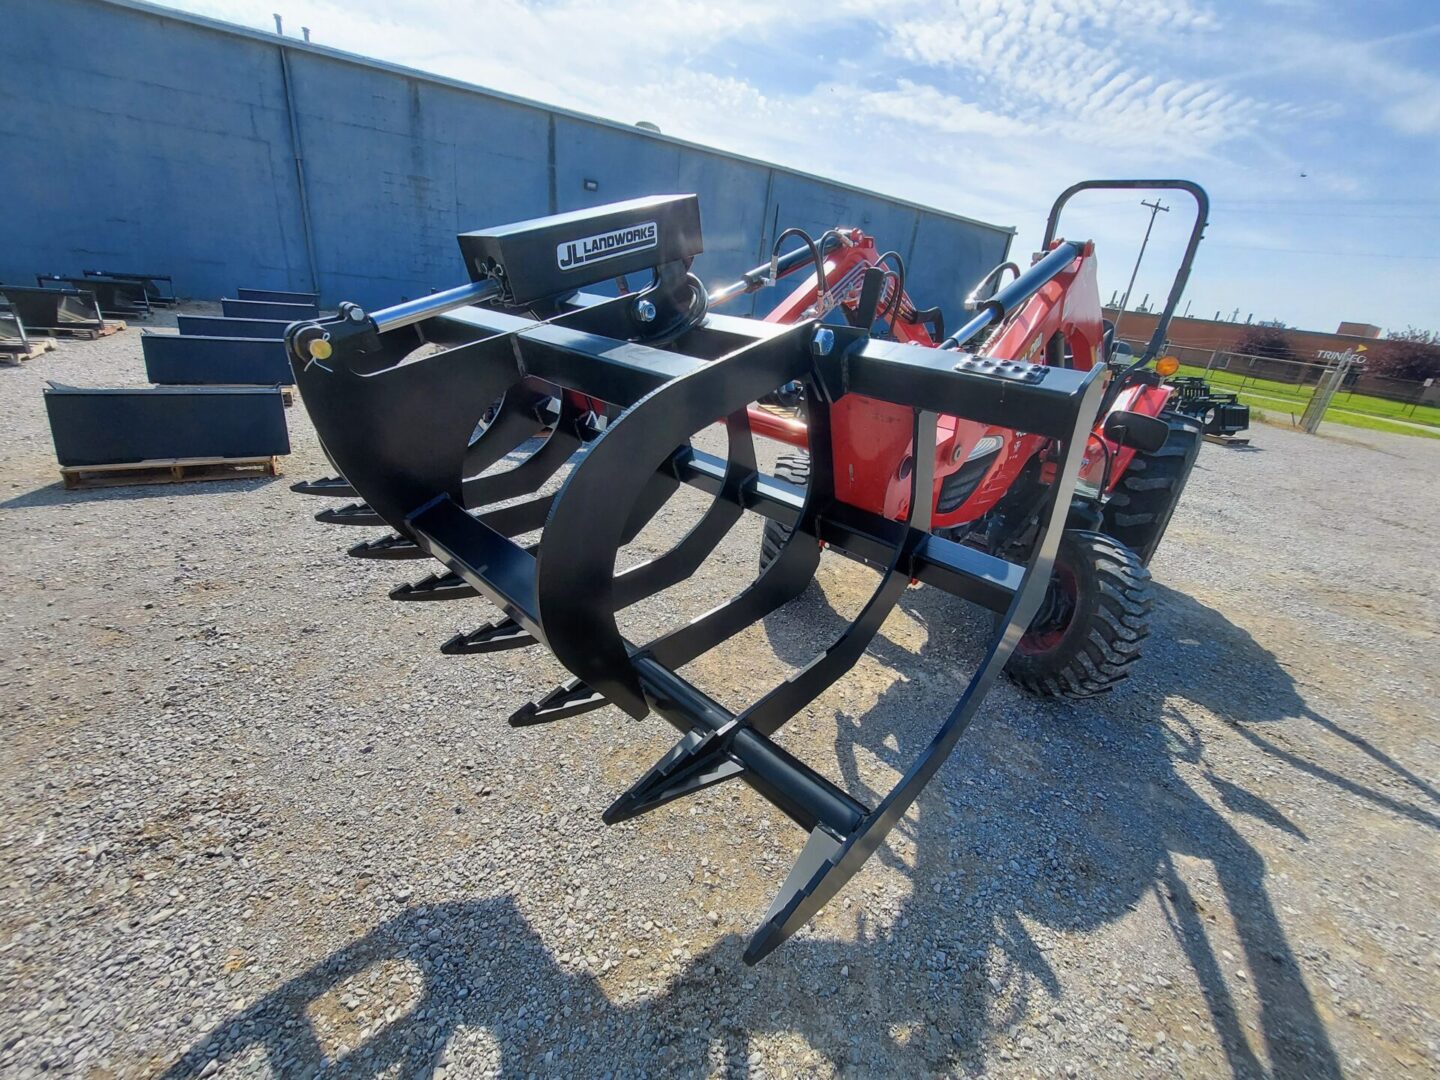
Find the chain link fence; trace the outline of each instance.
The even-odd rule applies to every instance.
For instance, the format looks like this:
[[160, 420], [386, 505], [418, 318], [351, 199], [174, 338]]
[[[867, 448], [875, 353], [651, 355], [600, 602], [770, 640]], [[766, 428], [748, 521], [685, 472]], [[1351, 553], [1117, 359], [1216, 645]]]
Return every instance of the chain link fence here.
[[[1297, 426], [1313, 432], [1323, 417], [1361, 427], [1391, 425], [1390, 430], [1407, 430], [1415, 426], [1440, 432], [1440, 384], [1390, 378], [1366, 372], [1357, 355], [1345, 353], [1326, 363], [1243, 354], [1221, 350], [1167, 345], [1163, 352], [1181, 361], [1181, 374], [1203, 376], [1214, 388], [1239, 393], [1245, 403], [1270, 415], [1289, 418]], [[1130, 341], [1137, 354], [1145, 343]]]

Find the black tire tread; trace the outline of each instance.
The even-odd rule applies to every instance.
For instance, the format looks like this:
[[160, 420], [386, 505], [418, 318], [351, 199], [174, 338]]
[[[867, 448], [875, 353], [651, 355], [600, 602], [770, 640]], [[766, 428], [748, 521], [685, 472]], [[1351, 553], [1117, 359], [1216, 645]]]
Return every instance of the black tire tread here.
[[[810, 475], [810, 459], [808, 453], [801, 451], [778, 454], [773, 475], [777, 478], [802, 487], [808, 487]], [[767, 518], [763, 526], [759, 558], [759, 567], [762, 572], [778, 555], [791, 533], [791, 528]]]
[[1007, 666], [1007, 675], [1023, 689], [1038, 696], [1083, 699], [1108, 692], [1129, 675], [1134, 664], [1140, 659], [1142, 646], [1149, 632], [1148, 620], [1153, 604], [1149, 573], [1132, 550], [1109, 535], [1081, 530], [1068, 530], [1062, 541], [1068, 550], [1081, 549], [1083, 558], [1088, 558], [1099, 589], [1085, 626], [1078, 628], [1049, 653], [1035, 655], [1013, 654]]
[[1166, 530], [1188, 480], [1203, 441], [1203, 428], [1195, 419], [1175, 412], [1165, 412], [1160, 415], [1170, 428], [1170, 436], [1157, 451], [1136, 453], [1105, 507], [1103, 517], [1105, 531], [1135, 552], [1143, 565], [1148, 565]]

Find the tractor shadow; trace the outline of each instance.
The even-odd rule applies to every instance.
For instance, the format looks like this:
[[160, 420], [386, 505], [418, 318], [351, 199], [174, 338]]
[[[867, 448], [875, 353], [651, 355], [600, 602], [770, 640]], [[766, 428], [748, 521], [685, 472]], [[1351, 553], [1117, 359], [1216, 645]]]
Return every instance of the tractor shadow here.
[[[852, 885], [861, 913], [854, 942], [801, 934], [755, 970], [740, 962], [745, 938], [727, 934], [692, 958], [660, 992], [641, 1001], [616, 1002], [588, 971], [565, 965], [508, 896], [407, 909], [220, 1022], [169, 1068], [166, 1080], [200, 1076], [210, 1060], [262, 1056], [277, 1075], [431, 1076], [441, 1066], [447, 1041], [460, 1047], [447, 1072], [467, 1076], [465, 1039], [486, 1037], [502, 1074], [613, 1075], [638, 1056], [653, 1074], [749, 1076], [753, 1035], [793, 1033], [844, 1075], [911, 1074], [984, 1067], [993, 1041], [1003, 1046], [1012, 1024], [1040, 1015], [1058, 1036], [1070, 1023], [1091, 1021], [1095, 1003], [1068, 998], [1047, 937], [1099, 931], [1154, 898], [1190, 971], [1173, 970], [1173, 981], [1198, 985], [1231, 1074], [1338, 1078], [1341, 1065], [1267, 893], [1265, 860], [1213, 804], [1253, 817], [1300, 844], [1305, 832], [1265, 799], [1206, 769], [1201, 733], [1165, 700], [1170, 695], [1192, 696], [1225, 717], [1224, 702], [1243, 698], [1254, 714], [1237, 723], [1310, 714], [1276, 659], [1215, 611], [1162, 589], [1151, 640], [1186, 642], [1249, 670], [1247, 687], [1212, 691], [1185, 649], [1151, 649], [1150, 676], [1095, 704], [1040, 704], [1000, 685], [956, 753], [876, 858], [897, 869], [908, 886], [882, 921]], [[901, 610], [929, 632], [917, 652], [878, 638], [871, 650], [897, 677], [861, 715], [838, 715], [838, 778], [853, 794], [872, 803], [882, 795], [866, 784], [865, 754], [902, 770], [916, 757], [954, 702], [957, 686], [980, 656], [991, 619], [932, 588], [907, 592]], [[338, 1014], [346, 983], [378, 965], [398, 961], [419, 972], [416, 995], [401, 1015], [357, 1029], [338, 1052], [322, 1046], [321, 1021]], [[764, 624], [778, 655], [800, 663], [847, 623], [814, 591]], [[1178, 862], [1199, 859], [1211, 865], [1252, 977], [1242, 990], [1228, 978], [1216, 940], [1216, 900], [1193, 891]], [[1121, 986], [1102, 987], [1097, 976], [1092, 989], [1120, 1001], [1143, 1029], [1147, 1016]], [[1176, 768], [1199, 765], [1211, 792], [1197, 791]], [[907, 972], [906, 993], [896, 993], [896, 971]]]

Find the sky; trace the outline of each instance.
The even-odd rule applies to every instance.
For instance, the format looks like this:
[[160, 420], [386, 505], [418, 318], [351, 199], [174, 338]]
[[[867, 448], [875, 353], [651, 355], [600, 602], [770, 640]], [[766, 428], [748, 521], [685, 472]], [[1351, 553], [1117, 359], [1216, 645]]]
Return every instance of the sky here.
[[[171, 0], [168, 5], [270, 31], [278, 10], [289, 34], [309, 25], [315, 42], [621, 122], [651, 121], [666, 133], [1020, 230], [1011, 253], [1029, 260], [1055, 194], [1076, 180], [1095, 177], [1181, 177], [1201, 182], [1212, 199], [1210, 222], [1186, 296], [1192, 315], [1282, 320], [1290, 326], [1331, 331], [1342, 320], [1440, 330], [1440, 7], [1438, 0], [896, 0], [714, 0]], [[1073, 202], [1061, 233], [1097, 241], [1102, 299], [1125, 290], [1149, 216], [1137, 192]], [[1168, 288], [1195, 211], [1187, 195], [1165, 196], [1131, 299], [1158, 306]]]

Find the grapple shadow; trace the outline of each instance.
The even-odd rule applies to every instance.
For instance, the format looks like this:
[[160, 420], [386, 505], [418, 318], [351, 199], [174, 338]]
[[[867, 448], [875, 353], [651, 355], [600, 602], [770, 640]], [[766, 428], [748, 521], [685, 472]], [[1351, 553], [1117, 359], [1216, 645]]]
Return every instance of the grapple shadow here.
[[[1034, 702], [1005, 687], [881, 856], [910, 880], [909, 893], [883, 921], [863, 907], [855, 942], [802, 934], [755, 970], [742, 967], [743, 937], [729, 934], [683, 964], [658, 995], [621, 1004], [586, 969], [563, 965], [508, 896], [408, 909], [221, 1022], [169, 1068], [167, 1080], [200, 1075], [229, 1032], [222, 1059], [261, 1053], [278, 1075], [432, 1075], [456, 1032], [486, 1030], [504, 1076], [527, 1074], [538, 1065], [573, 1076], [616, 1074], [620, 1045], [643, 1048], [649, 1070], [670, 1075], [749, 1075], [748, 1046], [759, 1032], [796, 1033], [841, 1071], [882, 1070], [899, 1074], [983, 1066], [990, 1034], [1033, 1011], [1037, 991], [1067, 1013], [1065, 984], [1027, 925], [1080, 934], [1116, 922], [1152, 893], [1191, 968], [1233, 1075], [1340, 1076], [1338, 1061], [1265, 888], [1266, 862], [1232, 825], [1177, 773], [1176, 764], [1201, 762], [1201, 735], [1146, 685], [1186, 691], [1173, 650], [1155, 649], [1154, 680], [1079, 706]], [[953, 682], [977, 656], [966, 621], [985, 618], [931, 589], [908, 592], [902, 608], [931, 631], [918, 654], [880, 639], [875, 648], [899, 677], [862, 716], [839, 716], [838, 759], [843, 782], [863, 798], [867, 793], [857, 749], [902, 768], [952, 703]], [[327, 1051], [311, 1019], [317, 1002], [375, 963], [404, 960], [421, 972], [418, 997], [405, 1012], [339, 1051]], [[1239, 934], [1260, 1006], [1259, 1043], [1246, 1035], [1200, 904], [1176, 866], [1176, 855], [1211, 862]], [[1155, 616], [1156, 641], [1213, 637], [1223, 616], [1166, 592]], [[801, 618], [813, 642], [844, 623], [817, 594], [766, 623], [783, 652], [795, 641], [782, 620]], [[1304, 839], [1257, 794], [1207, 774], [1221, 804]], [[1274, 679], [1267, 697], [1277, 718], [1304, 705], [1293, 685]], [[929, 994], [894, 994], [893, 972], [925, 970]], [[1251, 639], [1247, 661], [1262, 665], [1268, 655]], [[914, 853], [909, 864], [894, 851], [902, 844]], [[431, 942], [428, 926], [451, 928]]]

